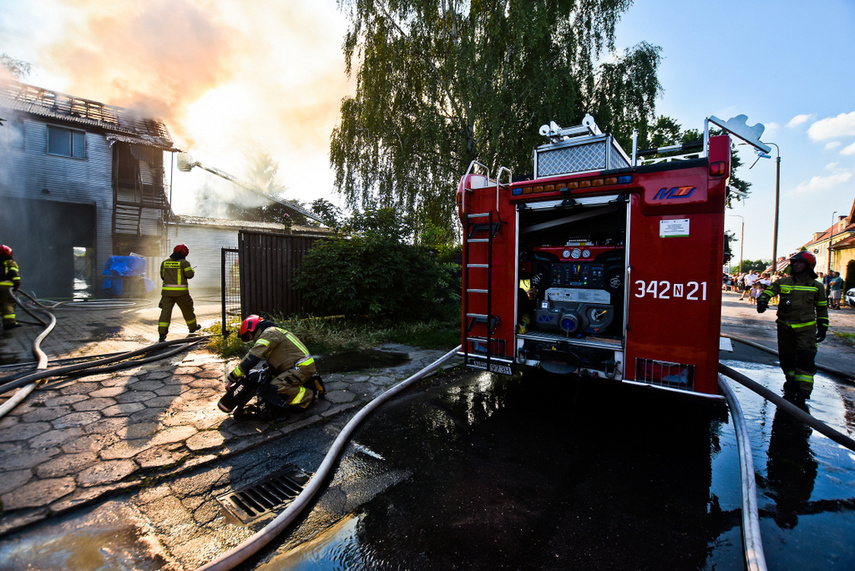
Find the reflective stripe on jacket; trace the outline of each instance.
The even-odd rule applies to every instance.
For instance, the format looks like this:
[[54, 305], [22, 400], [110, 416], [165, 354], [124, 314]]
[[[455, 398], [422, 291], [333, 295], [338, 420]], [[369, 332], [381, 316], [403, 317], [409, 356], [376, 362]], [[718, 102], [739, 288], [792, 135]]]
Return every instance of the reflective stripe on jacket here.
[[792, 276], [787, 276], [767, 287], [761, 295], [768, 301], [777, 295], [781, 296], [777, 313], [777, 322], [788, 326], [794, 329], [814, 325], [818, 325], [827, 328], [829, 323], [828, 316], [828, 304], [824, 287], [819, 281], [808, 278], [804, 281], [798, 281]]
[[277, 374], [295, 367], [303, 368], [308, 366], [314, 368], [314, 361], [308, 350], [294, 334], [284, 329], [276, 327], [269, 327], [262, 332], [259, 338], [248, 354], [267, 360], [270, 366]]
[[162, 289], [163, 292], [173, 292], [184, 293], [188, 292], [188, 287], [187, 280], [193, 278], [195, 273], [190, 264], [186, 259], [176, 260], [170, 258], [163, 261], [161, 265], [160, 275], [163, 282]]
[[3, 266], [2, 281], [0, 281], [0, 286], [7, 286], [12, 287], [17, 283], [19, 284], [21, 280], [20, 278], [18, 265], [13, 259], [3, 260]]

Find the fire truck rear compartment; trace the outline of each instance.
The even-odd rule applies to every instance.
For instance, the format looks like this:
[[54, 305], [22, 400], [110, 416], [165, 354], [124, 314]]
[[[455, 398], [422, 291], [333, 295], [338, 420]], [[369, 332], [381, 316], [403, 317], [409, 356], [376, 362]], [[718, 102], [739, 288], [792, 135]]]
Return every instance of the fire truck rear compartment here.
[[529, 286], [530, 296], [521, 296], [517, 362], [539, 366], [548, 371], [558, 373], [576, 372], [609, 378], [619, 377], [622, 370], [624, 287], [626, 268], [625, 259], [627, 204], [625, 194], [524, 204], [519, 204], [519, 277]]

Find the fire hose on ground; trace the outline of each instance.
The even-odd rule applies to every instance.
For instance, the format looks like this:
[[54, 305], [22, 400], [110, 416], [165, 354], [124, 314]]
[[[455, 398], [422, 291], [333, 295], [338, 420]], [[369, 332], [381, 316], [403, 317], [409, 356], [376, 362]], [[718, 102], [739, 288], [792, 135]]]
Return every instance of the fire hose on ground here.
[[855, 441], [833, 429], [783, 398], [741, 373], [720, 363], [719, 386], [727, 401], [733, 416], [739, 454], [740, 473], [742, 485], [742, 524], [744, 552], [746, 565], [749, 570], [764, 571], [766, 567], [760, 532], [756, 487], [753, 462], [747, 427], [739, 402], [723, 375], [735, 380], [750, 390], [770, 401], [778, 407], [837, 443], [851, 450], [855, 450]]
[[736, 434], [740, 471], [742, 506], [742, 529], [745, 563], [749, 571], [763, 571], [767, 570], [759, 523], [759, 512], [757, 503], [756, 486], [750, 441], [748, 437], [748, 431], [741, 407], [734, 393], [722, 375], [720, 373], [718, 384], [728, 403], [734, 420], [734, 425]]
[[[31, 316], [47, 327], [35, 338], [33, 345], [33, 354], [39, 359], [35, 372], [10, 380], [0, 379], [0, 395], [16, 389], [21, 389], [0, 407], [0, 419], [17, 407], [41, 382], [51, 377], [66, 376], [75, 373], [100, 374], [134, 366], [169, 357], [179, 353], [185, 349], [184, 345], [206, 340], [208, 336], [201, 336], [175, 340], [159, 343], [140, 349], [88, 362], [51, 369], [47, 369], [47, 356], [41, 349], [40, 344], [56, 326], [56, 318], [46, 307], [25, 293], [21, 292], [51, 318], [49, 324], [33, 313], [16, 299], [17, 303]], [[134, 357], [178, 345], [172, 349], [142, 359], [128, 360]]]
[[[304, 489], [289, 506], [264, 528], [237, 546], [197, 570], [202, 571], [227, 571], [233, 569], [258, 552], [294, 521], [301, 512], [306, 508], [322, 486], [357, 425], [381, 404], [416, 381], [430, 373], [457, 354], [459, 346], [426, 368], [391, 388], [373, 400], [348, 422], [334, 442], [317, 471]], [[751, 571], [765, 571], [766, 564], [760, 535], [753, 462], [751, 458], [750, 442], [747, 436], [747, 428], [739, 402], [721, 375], [719, 384], [729, 404], [735, 419], [743, 489], [743, 532], [746, 564]], [[725, 366], [719, 365], [723, 373], [746, 385], [745, 381], [765, 391], [769, 398], [793, 414], [797, 411], [805, 415], [802, 411], [743, 375]], [[822, 434], [834, 433], [847, 438], [806, 414], [811, 420], [810, 425], [823, 425]]]
[[418, 380], [433, 372], [440, 366], [455, 356], [462, 347], [458, 346], [425, 368], [389, 389], [371, 401], [356, 414], [345, 426], [334, 441], [321, 464], [304, 489], [289, 506], [265, 527], [237, 546], [197, 570], [199, 571], [220, 571], [231, 570], [259, 551], [277, 536], [286, 527], [294, 521], [297, 517], [309, 504], [326, 480], [355, 429], [373, 410]]

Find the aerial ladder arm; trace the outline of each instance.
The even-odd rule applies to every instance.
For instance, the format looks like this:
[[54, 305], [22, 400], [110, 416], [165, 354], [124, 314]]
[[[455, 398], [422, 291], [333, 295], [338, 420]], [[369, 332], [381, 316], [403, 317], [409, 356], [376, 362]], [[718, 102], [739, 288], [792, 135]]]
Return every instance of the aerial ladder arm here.
[[197, 167], [222, 178], [232, 183], [271, 201], [279, 204], [292, 211], [300, 214], [321, 224], [325, 223], [317, 215], [291, 202], [277, 197], [268, 193], [256, 185], [243, 181], [228, 173], [217, 168], [204, 165], [198, 161], [194, 161], [188, 153], [180, 152], [177, 158], [177, 166], [180, 171], [185, 172], [190, 172], [192, 168]]

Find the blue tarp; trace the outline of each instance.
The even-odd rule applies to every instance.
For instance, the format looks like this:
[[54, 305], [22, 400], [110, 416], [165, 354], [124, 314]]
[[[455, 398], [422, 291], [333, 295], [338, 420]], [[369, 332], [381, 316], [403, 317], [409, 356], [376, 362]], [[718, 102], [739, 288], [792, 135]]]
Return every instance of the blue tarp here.
[[154, 282], [145, 277], [146, 267], [146, 259], [134, 256], [111, 256], [108, 260], [103, 273], [105, 277], [102, 283], [102, 289], [108, 294], [114, 296], [126, 296], [131, 297], [150, 293], [154, 288]]

